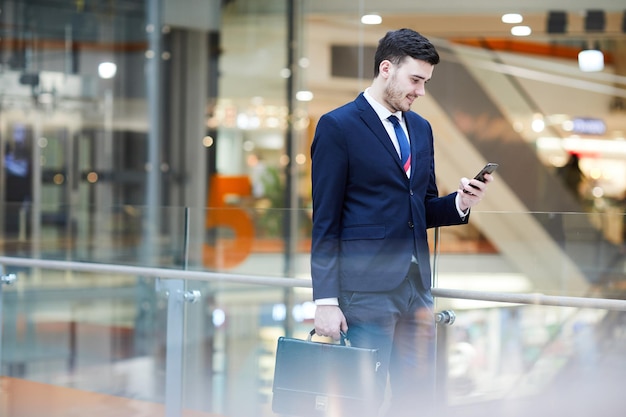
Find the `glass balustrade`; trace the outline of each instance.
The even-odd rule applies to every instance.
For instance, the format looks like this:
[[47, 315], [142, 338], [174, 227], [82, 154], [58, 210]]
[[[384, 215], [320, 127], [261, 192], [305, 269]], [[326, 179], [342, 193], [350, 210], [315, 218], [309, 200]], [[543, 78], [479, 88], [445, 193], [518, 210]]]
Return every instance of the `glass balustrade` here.
[[[197, 213], [185, 208], [159, 208], [160, 227], [144, 224], [140, 206], [101, 210], [98, 216], [73, 210], [76, 220], [62, 227], [42, 226], [37, 233], [18, 230], [16, 235], [3, 235], [1, 263], [7, 276], [15, 274], [16, 282], [2, 284], [2, 324], [0, 408], [7, 417], [23, 416], [27, 410], [72, 407], [58, 398], [75, 398], [84, 413], [100, 409], [136, 415], [149, 408], [163, 414], [174, 405], [177, 414], [239, 417], [270, 416], [276, 343], [279, 336], [305, 337], [313, 326], [309, 263], [310, 212], [232, 208]], [[488, 212], [475, 209], [469, 225], [431, 230], [435, 289], [468, 291], [470, 296], [436, 296], [436, 312], [451, 311], [455, 318], [453, 325], [438, 325], [438, 396], [444, 412], [462, 410], [465, 416], [496, 409], [503, 417], [524, 410], [545, 411], [558, 406], [560, 410], [588, 407], [591, 393], [596, 406], [615, 411], [618, 403], [614, 387], [625, 369], [626, 308], [567, 306], [568, 299], [619, 301], [625, 298], [624, 216], [607, 213], [534, 213]], [[531, 295], [529, 302], [510, 302], [497, 296], [503, 294]], [[288, 240], [282, 230], [289, 216], [296, 218]], [[609, 239], [602, 231], [605, 224], [613, 224], [614, 236]], [[543, 305], [541, 296], [555, 297], [556, 305]], [[47, 394], [34, 397], [19, 394], [30, 389]], [[473, 293], [492, 294], [488, 299], [471, 299]], [[117, 214], [124, 212], [137, 214], [122, 221]]]

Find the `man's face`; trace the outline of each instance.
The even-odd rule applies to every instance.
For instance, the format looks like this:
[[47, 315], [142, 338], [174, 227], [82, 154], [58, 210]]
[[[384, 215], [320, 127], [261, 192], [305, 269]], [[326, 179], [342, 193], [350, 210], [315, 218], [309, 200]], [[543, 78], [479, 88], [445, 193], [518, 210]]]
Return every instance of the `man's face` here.
[[392, 112], [409, 110], [414, 100], [421, 96], [425, 95], [425, 84], [432, 76], [434, 66], [425, 61], [407, 57], [397, 65], [390, 63], [383, 67], [383, 74], [386, 78], [386, 84], [384, 94], [384, 99], [387, 106]]

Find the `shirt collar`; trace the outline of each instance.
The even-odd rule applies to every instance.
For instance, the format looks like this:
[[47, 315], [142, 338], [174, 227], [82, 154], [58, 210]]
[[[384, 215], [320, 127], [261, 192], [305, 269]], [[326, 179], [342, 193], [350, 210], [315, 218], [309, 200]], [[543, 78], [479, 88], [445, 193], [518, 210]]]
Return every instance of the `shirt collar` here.
[[369, 92], [370, 88], [368, 87], [364, 92], [364, 97], [375, 111], [379, 118], [383, 121], [387, 120], [390, 115], [395, 115], [401, 121], [403, 120], [403, 116], [402, 111], [398, 111], [394, 113], [390, 112], [386, 107], [373, 98]]

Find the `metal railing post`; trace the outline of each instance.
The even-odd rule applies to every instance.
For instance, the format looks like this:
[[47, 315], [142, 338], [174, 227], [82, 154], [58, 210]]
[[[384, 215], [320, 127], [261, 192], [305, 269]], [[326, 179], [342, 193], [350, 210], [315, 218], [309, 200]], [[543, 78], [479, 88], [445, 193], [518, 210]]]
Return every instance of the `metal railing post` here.
[[3, 285], [11, 285], [17, 280], [17, 276], [14, 274], [5, 274], [3, 273], [0, 277], [0, 376], [2, 373], [2, 359], [3, 357], [2, 352], [3, 340], [2, 338], [3, 330]]
[[185, 284], [184, 280], [176, 279], [159, 279], [157, 290], [164, 290], [168, 299], [167, 308], [166, 337], [165, 408], [166, 410], [165, 417], [180, 417], [182, 412], [183, 386], [184, 344], [184, 331], [185, 327], [184, 318], [184, 306], [185, 302], [194, 303], [200, 299], [200, 291], [185, 291]]
[[453, 310], [445, 310], [435, 313], [436, 333], [435, 383], [435, 401], [436, 407], [445, 407], [448, 402], [448, 341], [449, 331], [448, 327], [455, 323], [456, 315]]

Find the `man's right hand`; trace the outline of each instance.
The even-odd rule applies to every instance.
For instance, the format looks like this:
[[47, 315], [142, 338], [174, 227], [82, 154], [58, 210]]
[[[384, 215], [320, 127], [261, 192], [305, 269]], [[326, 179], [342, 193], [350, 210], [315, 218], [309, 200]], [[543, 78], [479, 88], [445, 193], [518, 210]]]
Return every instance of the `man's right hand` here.
[[348, 328], [344, 314], [338, 306], [332, 305], [317, 305], [314, 320], [316, 334], [323, 337], [326, 336], [331, 337], [335, 340], [340, 340], [340, 331], [347, 332]]

